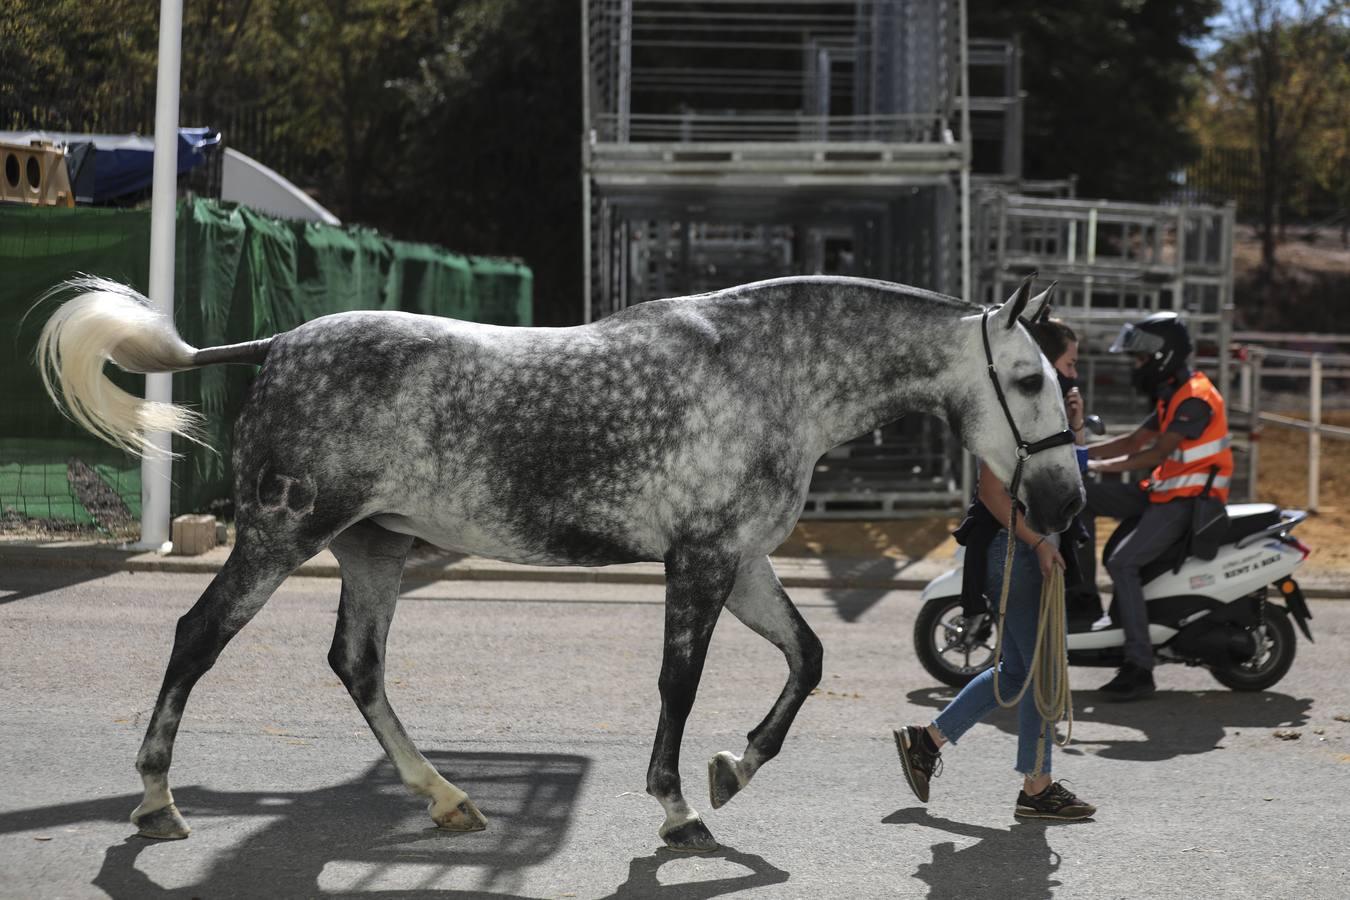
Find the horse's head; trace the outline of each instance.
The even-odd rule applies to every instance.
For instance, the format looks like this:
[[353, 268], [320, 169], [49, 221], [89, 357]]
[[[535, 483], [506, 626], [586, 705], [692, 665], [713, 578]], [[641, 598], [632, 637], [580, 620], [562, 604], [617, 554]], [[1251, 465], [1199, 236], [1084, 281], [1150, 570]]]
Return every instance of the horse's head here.
[[1024, 315], [1032, 321], [1048, 301], [1048, 292], [1030, 300], [1030, 276], [1006, 303], [986, 313], [962, 318], [961, 364], [949, 418], [967, 448], [986, 463], [994, 474], [1010, 489], [1020, 462], [1021, 476], [1016, 495], [1026, 507], [1029, 526], [1042, 532], [1063, 531], [1084, 504], [1083, 487], [1071, 439], [1065, 437], [1067, 422], [1063, 399], [1053, 367], [1018, 319]]

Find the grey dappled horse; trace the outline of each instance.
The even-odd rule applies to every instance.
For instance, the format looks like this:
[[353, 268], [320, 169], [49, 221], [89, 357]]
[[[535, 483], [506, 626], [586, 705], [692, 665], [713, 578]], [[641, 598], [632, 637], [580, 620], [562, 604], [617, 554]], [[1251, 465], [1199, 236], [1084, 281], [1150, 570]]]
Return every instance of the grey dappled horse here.
[[[261, 366], [235, 427], [233, 460], [238, 541], [201, 599], [178, 621], [171, 659], [138, 759], [146, 794], [131, 819], [147, 837], [184, 838], [190, 830], [174, 805], [167, 778], [176, 732], [191, 688], [291, 571], [329, 546], [342, 566], [341, 601], [329, 660], [409, 788], [430, 798], [430, 815], [440, 827], [471, 832], [486, 821], [467, 795], [435, 772], [409, 739], [384, 694], [384, 653], [406, 555], [415, 536], [443, 548], [520, 563], [601, 565], [644, 560], [665, 562], [667, 590], [660, 715], [646, 784], [667, 813], [659, 833], [673, 849], [707, 850], [717, 843], [681, 793], [679, 749], [715, 623], [723, 607], [784, 652], [789, 668], [788, 682], [740, 757], [722, 751], [709, 762], [712, 806], [725, 804], [779, 751], [796, 712], [821, 676], [822, 647], [778, 582], [767, 556], [788, 536], [802, 509], [814, 463], [827, 449], [913, 411], [941, 415], [1006, 484], [1022, 459], [1021, 496], [1033, 528], [1061, 531], [1081, 506], [1082, 489], [1072, 447], [1061, 445], [1027, 459], [1009, 423], [1030, 437], [1064, 431], [1066, 419], [1053, 371], [1017, 319], [1028, 305], [1028, 283], [985, 321], [973, 305], [917, 289], [853, 278], [799, 277], [761, 282], [694, 297], [644, 303], [590, 325], [560, 329], [498, 327], [396, 312], [354, 312], [325, 316], [268, 339], [227, 347], [194, 350], [138, 293], [112, 282], [86, 278], [66, 286], [79, 294], [55, 311], [39, 342], [38, 357], [49, 392], [79, 422], [119, 447], [152, 453], [147, 434], [158, 429], [192, 436], [194, 413], [126, 395], [102, 374], [105, 359], [133, 372], [179, 371], [220, 362]], [[996, 374], [1008, 407], [1006, 417], [990, 376]]]

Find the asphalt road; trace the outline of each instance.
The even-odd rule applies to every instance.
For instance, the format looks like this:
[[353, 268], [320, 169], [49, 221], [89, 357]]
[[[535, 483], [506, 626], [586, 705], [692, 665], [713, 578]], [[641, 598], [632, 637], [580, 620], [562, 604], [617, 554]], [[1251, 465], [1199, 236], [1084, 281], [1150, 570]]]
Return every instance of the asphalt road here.
[[[487, 832], [459, 836], [434, 830], [421, 802], [404, 790], [325, 660], [338, 597], [336, 580], [293, 578], [231, 646], [193, 694], [179, 737], [172, 778], [178, 804], [196, 830], [188, 841], [158, 844], [135, 837], [126, 817], [140, 798], [133, 760], [170, 648], [175, 621], [207, 584], [207, 576], [10, 570], [0, 580], [0, 897], [611, 897], [704, 898], [742, 894], [758, 897], [1344, 897], [1350, 878], [1350, 721], [1350, 663], [1350, 602], [1312, 601], [1316, 644], [1301, 643], [1293, 672], [1270, 693], [1234, 695], [1197, 669], [1161, 668], [1157, 698], [1133, 705], [1102, 704], [1091, 690], [1110, 673], [1078, 668], [1074, 744], [1056, 757], [1056, 774], [1101, 808], [1095, 821], [1055, 825], [1015, 823], [1014, 724], [1007, 714], [994, 717], [945, 754], [945, 770], [926, 809], [904, 787], [889, 730], [898, 723], [926, 721], [951, 693], [931, 686], [909, 646], [918, 596], [909, 592], [795, 590], [793, 596], [826, 645], [825, 680], [803, 709], [782, 755], [722, 811], [707, 809], [705, 765], [712, 752], [743, 749], [744, 735], [768, 711], [786, 671], [778, 652], [727, 616], [720, 625], [684, 744], [685, 787], [726, 849], [708, 856], [681, 856], [659, 849], [660, 806], [642, 792], [658, 701], [662, 593], [657, 586], [442, 581], [410, 587], [401, 602], [389, 645], [390, 696], [416, 742], [445, 775], [468, 791], [491, 821]], [[1296, 729], [1299, 740], [1279, 740], [1276, 729]]]

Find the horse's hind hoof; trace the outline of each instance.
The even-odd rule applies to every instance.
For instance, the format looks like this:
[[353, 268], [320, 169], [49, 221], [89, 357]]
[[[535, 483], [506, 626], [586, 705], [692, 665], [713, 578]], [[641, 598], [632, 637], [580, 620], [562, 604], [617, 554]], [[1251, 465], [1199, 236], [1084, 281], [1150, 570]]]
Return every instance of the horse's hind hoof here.
[[174, 804], [137, 816], [133, 814], [132, 823], [137, 826], [139, 836], [160, 840], [179, 840], [187, 838], [192, 831]]
[[434, 802], [431, 809], [433, 819], [438, 827], [445, 830], [456, 832], [475, 832], [484, 830], [487, 824], [487, 820], [472, 801], [466, 798], [447, 813], [437, 814]]
[[724, 751], [715, 755], [708, 763], [709, 773], [710, 803], [714, 809], [720, 808], [739, 792], [747, 782], [741, 775], [739, 767], [740, 760], [729, 752]]
[[668, 830], [662, 828], [661, 835], [670, 850], [685, 852], [708, 852], [717, 850], [720, 846], [700, 819], [696, 818]]

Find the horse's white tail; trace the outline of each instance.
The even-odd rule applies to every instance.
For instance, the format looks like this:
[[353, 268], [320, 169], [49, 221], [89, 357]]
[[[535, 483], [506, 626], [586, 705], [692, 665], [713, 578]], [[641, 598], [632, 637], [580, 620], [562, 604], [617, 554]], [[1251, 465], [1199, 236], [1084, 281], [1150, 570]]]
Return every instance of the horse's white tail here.
[[201, 415], [175, 404], [144, 400], [119, 388], [103, 373], [106, 359], [131, 373], [161, 373], [193, 369], [196, 350], [181, 339], [171, 320], [134, 289], [106, 279], [83, 276], [58, 286], [51, 294], [77, 290], [78, 295], [63, 303], [44, 326], [37, 345], [36, 357], [46, 391], [67, 416], [97, 436], [134, 455], [163, 455], [163, 451], [148, 440], [151, 433], [166, 431], [200, 444]]

